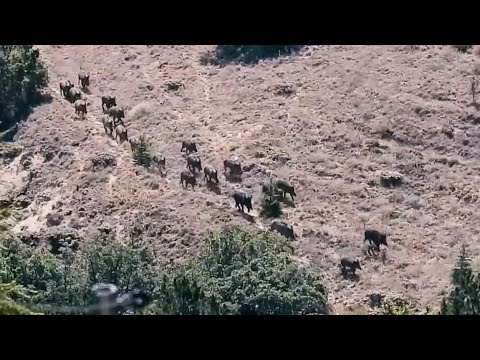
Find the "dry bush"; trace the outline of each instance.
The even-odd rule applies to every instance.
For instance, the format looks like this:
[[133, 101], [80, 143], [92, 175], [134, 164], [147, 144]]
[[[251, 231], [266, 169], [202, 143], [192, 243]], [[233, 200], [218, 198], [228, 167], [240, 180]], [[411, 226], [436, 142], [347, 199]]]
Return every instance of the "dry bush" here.
[[295, 92], [294, 88], [290, 85], [284, 85], [278, 84], [270, 87], [267, 90], [275, 95], [280, 96], [287, 96], [287, 97], [294, 94]]
[[143, 207], [148, 207], [155, 204], [155, 198], [151, 196], [149, 192], [144, 189], [140, 188], [138, 183], [136, 181], [130, 182], [117, 181], [112, 187], [112, 191], [110, 192], [109, 201], [123, 205], [127, 206], [129, 208], [139, 208], [141, 203]]
[[132, 107], [132, 109], [126, 114], [126, 118], [130, 121], [135, 121], [141, 118], [148, 116], [153, 113], [153, 104], [152, 104], [148, 102], [142, 102]]
[[95, 171], [100, 171], [106, 168], [116, 167], [117, 165], [117, 161], [114, 155], [106, 153], [98, 153], [100, 154], [96, 154], [90, 158], [90, 160], [92, 164], [92, 169], [95, 173]]
[[413, 195], [409, 196], [407, 196], [404, 201], [404, 203], [407, 207], [412, 209], [419, 210], [425, 206], [424, 202], [420, 197]]

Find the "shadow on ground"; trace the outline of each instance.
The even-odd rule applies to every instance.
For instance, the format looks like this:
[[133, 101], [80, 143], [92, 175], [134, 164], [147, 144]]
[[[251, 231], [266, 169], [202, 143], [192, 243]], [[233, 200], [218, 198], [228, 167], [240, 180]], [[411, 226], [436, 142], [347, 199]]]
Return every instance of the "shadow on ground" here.
[[206, 185], [207, 189], [212, 192], [213, 192], [218, 195], [221, 195], [221, 191], [218, 185], [218, 184], [210, 182], [211, 183], [207, 182]]
[[233, 183], [241, 183], [242, 181], [242, 177], [236, 174], [224, 173], [225, 178], [228, 182]]
[[237, 64], [252, 65], [257, 64], [260, 60], [271, 59], [292, 54], [297, 53], [303, 48], [303, 45], [218, 45], [216, 49], [212, 52], [203, 54], [200, 58], [200, 63], [203, 65], [217, 65], [224, 66], [232, 63]]

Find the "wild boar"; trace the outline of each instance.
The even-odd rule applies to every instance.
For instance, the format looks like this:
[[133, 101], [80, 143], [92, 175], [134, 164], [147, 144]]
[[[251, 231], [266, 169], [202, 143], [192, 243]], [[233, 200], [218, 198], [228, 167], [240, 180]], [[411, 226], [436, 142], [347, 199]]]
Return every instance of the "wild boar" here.
[[194, 173], [196, 173], [195, 172], [197, 168], [200, 172], [202, 169], [201, 161], [199, 157], [193, 155], [189, 155], [187, 158], [187, 165], [188, 169]]
[[342, 258], [340, 262], [342, 274], [346, 275], [350, 273], [351, 274], [355, 276], [356, 269], [361, 270], [363, 270], [362, 269], [358, 260], [353, 261], [347, 258]]
[[193, 190], [196, 184], [196, 179], [194, 175], [190, 172], [188, 170], [184, 170], [181, 174], [180, 184], [184, 185], [185, 188], [187, 188], [189, 183], [192, 187]]
[[247, 211], [249, 212], [253, 209], [252, 204], [252, 195], [248, 195], [243, 192], [236, 190], [235, 191], [233, 196], [236, 203], [236, 207], [244, 213], [244, 209], [245, 205], [247, 207]]
[[204, 167], [204, 178], [206, 182], [211, 182], [212, 178], [218, 184], [219, 182], [218, 178], [218, 174], [217, 170], [212, 166], [208, 165]]
[[185, 149], [186, 154], [188, 155], [193, 152], [198, 152], [197, 148], [196, 143], [189, 140], [183, 140], [182, 143], [181, 153]]
[[280, 180], [276, 180], [273, 182], [273, 186], [275, 190], [279, 190], [283, 193], [283, 197], [285, 197], [287, 193], [291, 195], [292, 200], [294, 200], [294, 196], [296, 196], [296, 194], [293, 186], [288, 182], [284, 180], [278, 179]]
[[271, 222], [271, 223], [270, 227], [271, 231], [275, 231], [277, 232], [288, 239], [290, 239], [294, 240], [295, 236], [294, 231], [292, 226], [280, 220], [276, 219]]

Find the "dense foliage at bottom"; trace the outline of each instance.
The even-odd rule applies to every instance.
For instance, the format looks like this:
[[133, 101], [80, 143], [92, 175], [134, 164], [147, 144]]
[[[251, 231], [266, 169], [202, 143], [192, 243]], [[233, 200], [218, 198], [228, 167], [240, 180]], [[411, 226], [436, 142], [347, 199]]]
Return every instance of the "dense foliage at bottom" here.
[[132, 236], [127, 243], [122, 243], [113, 236], [103, 235], [85, 242], [75, 252], [65, 246], [57, 257], [44, 248], [33, 248], [10, 236], [1, 240], [0, 257], [0, 283], [6, 284], [15, 283], [35, 291], [28, 300], [13, 295], [7, 298], [42, 313], [88, 313], [88, 306], [95, 302], [91, 289], [94, 284], [102, 282], [113, 283], [123, 291], [141, 289], [151, 295], [154, 302], [140, 313], [157, 314], [328, 314], [326, 291], [318, 277], [307, 269], [300, 267], [293, 258], [286, 242], [267, 232], [251, 232], [238, 227], [228, 227], [221, 232], [210, 236], [206, 239], [198, 257], [182, 265], [160, 264], [152, 254], [151, 247], [139, 238]]

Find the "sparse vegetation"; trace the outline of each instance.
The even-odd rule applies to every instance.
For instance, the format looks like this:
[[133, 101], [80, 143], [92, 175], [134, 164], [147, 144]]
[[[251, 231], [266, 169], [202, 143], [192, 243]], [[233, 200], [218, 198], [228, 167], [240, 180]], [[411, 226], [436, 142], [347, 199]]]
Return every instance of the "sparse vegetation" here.
[[202, 55], [200, 62], [203, 64], [212, 64], [219, 65], [231, 62], [249, 64], [254, 64], [263, 59], [273, 58], [284, 55], [288, 55], [299, 51], [304, 46], [298, 45], [218, 45], [213, 53], [206, 54]]
[[137, 149], [135, 151], [133, 156], [135, 164], [141, 166], [145, 167], [147, 168], [151, 166], [152, 162], [152, 156], [148, 147], [148, 145], [143, 136], [141, 136], [139, 140], [139, 145]]
[[452, 282], [454, 287], [449, 296], [444, 299], [442, 303], [441, 312], [442, 315], [480, 315], [480, 274], [475, 274], [472, 269], [471, 265], [471, 261], [468, 256], [465, 246], [462, 246], [461, 252], [456, 266], [452, 273]]
[[34, 49], [32, 45], [0, 45], [0, 133], [6, 130], [6, 135], [9, 135], [9, 130], [17, 124], [28, 112], [31, 106], [40, 100], [39, 91], [47, 85], [48, 80], [48, 76], [46, 68], [39, 55], [39, 51]]

